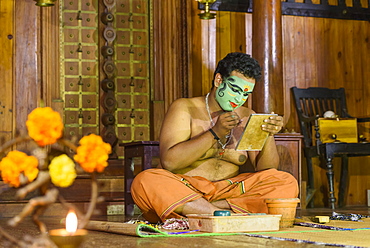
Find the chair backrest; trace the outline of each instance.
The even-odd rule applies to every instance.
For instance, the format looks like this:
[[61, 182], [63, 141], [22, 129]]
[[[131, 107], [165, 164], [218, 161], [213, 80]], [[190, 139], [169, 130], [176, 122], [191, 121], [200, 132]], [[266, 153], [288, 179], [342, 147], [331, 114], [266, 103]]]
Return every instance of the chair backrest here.
[[300, 125], [301, 131], [304, 137], [305, 147], [313, 146], [312, 141], [313, 136], [312, 131], [312, 127], [314, 126], [315, 120], [317, 116], [322, 117], [326, 111], [332, 110], [339, 117], [345, 118], [350, 117], [347, 112], [346, 97], [344, 88], [335, 89], [331, 89], [322, 87], [312, 87], [304, 89], [302, 88], [293, 87], [291, 88]]

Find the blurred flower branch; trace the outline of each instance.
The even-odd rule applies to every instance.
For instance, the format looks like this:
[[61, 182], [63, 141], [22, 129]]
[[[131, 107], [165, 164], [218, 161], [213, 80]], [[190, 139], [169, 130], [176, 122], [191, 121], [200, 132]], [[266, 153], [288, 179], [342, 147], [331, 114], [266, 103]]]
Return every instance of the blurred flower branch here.
[[[26, 124], [27, 128], [27, 132], [23, 131], [18, 137], [4, 143], [0, 148], [0, 153], [2, 157], [0, 164], [0, 171], [2, 179], [8, 188], [19, 188], [16, 193], [16, 199], [24, 199], [28, 193], [39, 190], [40, 195], [30, 199], [19, 214], [8, 221], [8, 225], [15, 227], [27, 216], [31, 215], [33, 220], [43, 234], [47, 233], [47, 227], [39, 218], [49, 206], [58, 200], [64, 206], [69, 209], [73, 209], [81, 220], [79, 224], [78, 228], [82, 229], [86, 226], [95, 209], [97, 203], [104, 200], [99, 198], [96, 174], [103, 172], [108, 164], [108, 157], [111, 152], [111, 146], [103, 141], [100, 136], [93, 134], [84, 137], [79, 141], [79, 145], [75, 145], [76, 140], [68, 140], [63, 138], [63, 124], [62, 119], [59, 113], [54, 111], [49, 107], [41, 107], [33, 110], [28, 116]], [[81, 213], [73, 204], [67, 202], [59, 192], [58, 187], [68, 187], [72, 185], [78, 174], [84, 172], [91, 173], [91, 193], [89, 205], [85, 214]], [[17, 244], [22, 247], [24, 243], [15, 239], [0, 227], [0, 234], [12, 242]], [[5, 153], [13, 147], [26, 141], [29, 148], [25, 151], [12, 150]]]

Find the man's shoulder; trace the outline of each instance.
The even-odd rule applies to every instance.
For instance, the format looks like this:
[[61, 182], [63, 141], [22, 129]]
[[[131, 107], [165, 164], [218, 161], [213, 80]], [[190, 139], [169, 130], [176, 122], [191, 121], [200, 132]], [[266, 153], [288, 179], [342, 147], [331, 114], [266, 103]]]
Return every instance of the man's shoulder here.
[[203, 98], [201, 97], [194, 97], [190, 98], [179, 98], [174, 101], [171, 105], [174, 107], [186, 107], [195, 106], [199, 105], [200, 101], [202, 101]]

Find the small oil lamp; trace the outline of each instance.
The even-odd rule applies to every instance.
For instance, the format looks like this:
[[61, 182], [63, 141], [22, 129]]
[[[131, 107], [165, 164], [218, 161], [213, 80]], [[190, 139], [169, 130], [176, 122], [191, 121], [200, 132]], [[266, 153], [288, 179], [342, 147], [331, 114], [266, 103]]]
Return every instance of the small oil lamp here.
[[200, 19], [204, 19], [206, 20], [210, 19], [214, 19], [216, 15], [215, 13], [211, 13], [210, 10], [211, 5], [217, 0], [195, 0], [202, 4], [204, 4], [204, 12], [199, 14]]
[[52, 241], [60, 248], [76, 248], [80, 246], [85, 239], [87, 235], [87, 230], [83, 229], [77, 229], [78, 223], [77, 217], [75, 213], [73, 211], [69, 211], [66, 218], [66, 228], [64, 229], [58, 229], [50, 230], [49, 232], [49, 236]]

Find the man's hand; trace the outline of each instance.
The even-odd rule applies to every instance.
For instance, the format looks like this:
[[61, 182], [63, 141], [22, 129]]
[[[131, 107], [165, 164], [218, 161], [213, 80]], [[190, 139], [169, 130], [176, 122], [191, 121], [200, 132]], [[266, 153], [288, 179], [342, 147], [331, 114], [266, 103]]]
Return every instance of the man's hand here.
[[230, 130], [237, 126], [240, 122], [240, 118], [237, 113], [233, 112], [226, 112], [222, 114], [221, 114], [218, 119], [214, 127], [212, 128], [220, 138], [223, 137], [224, 137], [229, 134]]
[[[266, 131], [270, 133], [270, 135], [273, 135], [277, 133], [282, 129], [283, 125], [283, 118], [282, 116], [274, 115], [272, 116], [271, 116], [267, 119], [264, 120], [264, 124], [262, 126], [262, 130]], [[274, 112], [271, 113], [274, 114]]]

